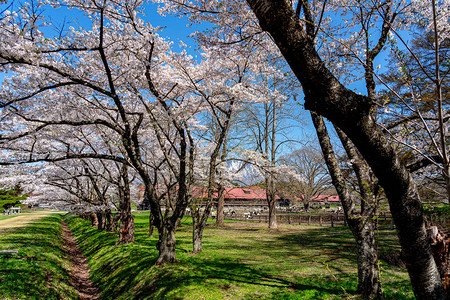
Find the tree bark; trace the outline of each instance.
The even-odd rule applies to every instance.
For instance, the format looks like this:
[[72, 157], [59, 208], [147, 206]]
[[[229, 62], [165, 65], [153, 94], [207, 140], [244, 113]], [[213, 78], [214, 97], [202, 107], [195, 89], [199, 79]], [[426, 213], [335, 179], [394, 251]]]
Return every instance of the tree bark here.
[[92, 213], [89, 214], [89, 217], [91, 221], [91, 226], [93, 227], [97, 227], [98, 225], [98, 221], [97, 214], [92, 212]]
[[[218, 184], [218, 188], [217, 195], [218, 199], [217, 202], [217, 206], [216, 211], [217, 209], [216, 224], [218, 226], [224, 226], [224, 217], [225, 195], [225, 188], [222, 184]], [[227, 128], [227, 132], [224, 138], [223, 143], [222, 149], [221, 160], [223, 161], [226, 159], [227, 155], [228, 130]]]
[[224, 226], [224, 215], [225, 195], [225, 189], [224, 187], [220, 185], [218, 189], [218, 194], [217, 209], [216, 222], [216, 226]]
[[[336, 157], [323, 119], [315, 113], [311, 111], [311, 115], [328, 169], [334, 185], [337, 191], [341, 201], [347, 223], [351, 230], [355, 240], [357, 252], [358, 280], [358, 292], [362, 297], [371, 299], [372, 297], [380, 292], [378, 262], [378, 257], [375, 240], [373, 214], [374, 210], [369, 207], [372, 202], [366, 190], [367, 181], [365, 184], [360, 180], [359, 186], [361, 191], [361, 213], [356, 212], [355, 207], [355, 202], [352, 197], [345, 184], [344, 176], [341, 171]], [[343, 133], [338, 134], [352, 162], [357, 165], [358, 161], [351, 149]], [[361, 179], [362, 170], [360, 170], [361, 164], [353, 167], [357, 173], [357, 178]]]
[[[202, 252], [202, 243], [203, 231], [204, 227], [201, 223], [200, 216], [195, 213], [193, 216], [193, 254], [197, 254]], [[195, 218], [194, 215], [198, 215]]]
[[149, 212], [149, 237], [153, 237], [154, 227], [154, 219], [151, 209]]
[[379, 180], [386, 193], [397, 230], [405, 261], [411, 279], [411, 283], [415, 294], [418, 299], [446, 299], [445, 293], [428, 241], [425, 226], [422, 205], [416, 185], [411, 175], [401, 162], [381, 130], [377, 125], [371, 113], [375, 109], [374, 104], [367, 96], [359, 95], [343, 86], [326, 67], [315, 49], [314, 41], [308, 37], [301, 23], [289, 3], [284, 0], [247, 0], [258, 19], [262, 29], [269, 32], [295, 74], [301, 83], [305, 94], [305, 108], [314, 111], [326, 117], [346, 133], [366, 160]]
[[117, 213], [115, 214], [114, 214], [112, 219], [111, 226], [111, 232], [117, 232], [118, 230], [119, 223], [120, 219], [120, 215], [121, 214]]
[[104, 211], [100, 211], [96, 213], [98, 222], [97, 228], [99, 229], [97, 230], [104, 230], [106, 227], [106, 216]]
[[176, 250], [175, 228], [170, 226], [164, 226], [159, 232], [159, 239], [157, 244], [157, 248], [159, 252], [159, 255], [154, 265], [158, 265], [175, 262], [176, 256]]
[[[269, 209], [269, 229], [278, 229], [277, 215], [276, 212], [276, 201], [275, 192], [273, 188], [274, 187], [267, 189], [267, 198]], [[269, 179], [268, 183], [272, 185], [272, 183]]]
[[[265, 154], [268, 161], [270, 160], [270, 167], [274, 167], [275, 159], [275, 151], [276, 143], [275, 139], [276, 131], [275, 133], [276, 123], [276, 110], [275, 101], [273, 101], [272, 114], [272, 125], [271, 130], [269, 125], [270, 115], [270, 109], [267, 103], [264, 104], [265, 112]], [[266, 187], [266, 199], [268, 203], [269, 215], [269, 229], [277, 229], [278, 227], [276, 209], [276, 200], [274, 180], [273, 175], [271, 170], [267, 171], [266, 169], [265, 179]]]
[[113, 222], [113, 217], [112, 213], [110, 209], [106, 209], [108, 210], [105, 210], [105, 224], [106, 222], [105, 228], [107, 232], [111, 232], [113, 231], [112, 229], [114, 226], [112, 222]]
[[374, 222], [371, 220], [363, 220], [366, 222], [357, 225], [361, 229], [355, 234], [354, 234], [357, 246], [358, 272], [358, 293], [364, 297], [370, 299], [381, 291], [379, 274], [378, 259], [378, 255], [376, 245]]
[[119, 205], [120, 215], [119, 238], [117, 245], [130, 243], [135, 241], [134, 232], [135, 232], [134, 217], [131, 212], [131, 204], [130, 189], [128, 173], [128, 169], [126, 165], [123, 165], [120, 171], [120, 200]]
[[135, 232], [134, 220], [134, 216], [129, 212], [122, 212], [120, 218], [119, 235], [119, 239], [116, 244], [116, 245], [120, 245], [134, 242], [135, 240], [134, 232]]

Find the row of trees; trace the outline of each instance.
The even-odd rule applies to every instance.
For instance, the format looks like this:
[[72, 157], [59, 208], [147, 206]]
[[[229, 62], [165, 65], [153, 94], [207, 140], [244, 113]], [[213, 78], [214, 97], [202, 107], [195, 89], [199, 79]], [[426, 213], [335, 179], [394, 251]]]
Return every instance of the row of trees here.
[[[375, 268], [377, 257], [374, 244], [372, 217], [376, 212], [380, 186], [384, 189], [392, 211], [415, 294], [418, 298], [429, 299], [445, 298], [440, 277], [428, 243], [419, 191], [410, 171], [416, 171], [431, 163], [443, 170], [443, 178], [447, 181], [446, 104], [442, 91], [448, 74], [448, 56], [441, 50], [448, 38], [448, 5], [444, 2], [427, 2], [373, 1], [369, 3], [358, 1], [348, 2], [263, 0], [259, 1], [247, 0], [262, 29], [270, 34], [302, 85], [305, 96], [305, 107], [311, 111], [323, 152], [335, 186], [339, 193], [346, 214], [357, 242], [359, 258], [359, 291], [369, 297], [378, 291], [378, 275]], [[250, 25], [245, 9], [239, 6], [239, 1], [216, 2], [196, 1], [167, 1], [166, 8], [171, 11], [187, 12], [195, 20], [205, 20], [216, 24], [223, 32], [233, 28], [229, 35], [237, 41], [246, 42], [259, 34], [258, 27]], [[375, 72], [374, 62], [389, 41], [395, 54], [400, 47], [418, 67], [420, 77], [409, 73], [406, 80], [424, 79], [432, 101], [426, 101], [431, 110], [423, 110], [424, 97], [417, 97], [417, 93], [411, 93], [411, 86], [405, 85], [405, 80], [400, 80], [408, 93], [398, 93], [386, 82], [385, 89], [393, 93], [383, 100], [377, 96], [376, 81], [383, 82]], [[334, 125], [357, 176], [362, 206], [360, 213], [354, 209], [355, 203], [344, 184], [345, 180], [333, 154], [324, 123], [319, 115], [327, 117]], [[435, 68], [430, 70], [425, 67], [423, 61], [404, 41], [402, 32], [414, 28], [415, 24], [429, 32], [432, 38], [430, 66]], [[412, 162], [405, 159], [398, 144], [391, 144], [386, 135], [386, 129], [381, 129], [378, 121], [394, 121], [388, 125], [389, 130], [401, 124], [409, 128], [389, 137], [423, 156], [412, 155]], [[343, 83], [350, 83], [362, 74], [368, 95], [363, 96], [344, 87]], [[431, 147], [418, 147], [412, 143], [403, 143], [404, 136], [411, 140], [411, 133], [425, 133], [424, 138]], [[378, 114], [380, 107], [398, 117], [395, 121]], [[401, 72], [405, 71], [405, 58], [397, 55], [396, 60], [400, 58]], [[232, 36], [235, 28], [242, 35]], [[414, 125], [420, 130], [411, 130]], [[395, 45], [396, 40], [400, 42], [400, 46]], [[341, 15], [337, 22], [336, 15]]]
[[[403, 16], [408, 17], [416, 16], [420, 12], [414, 11], [404, 14], [403, 7], [399, 10], [401, 3], [390, 1], [377, 3], [369, 9], [355, 2], [356, 11], [351, 10], [349, 15], [361, 28], [361, 40], [358, 35], [352, 45], [353, 49], [361, 49], [363, 53], [355, 53], [354, 57], [361, 61], [368, 93], [366, 97], [346, 89], [319, 55], [316, 46], [316, 38], [321, 26], [323, 14], [313, 15], [310, 8], [302, 2], [298, 4], [296, 11], [287, 1], [273, 1], [248, 1], [259, 20], [262, 28], [270, 33], [302, 85], [305, 93], [305, 107], [312, 111], [312, 115], [326, 160], [344, 207], [347, 217], [355, 221], [351, 227], [358, 245], [359, 267], [359, 291], [369, 296], [377, 289], [376, 273], [371, 272], [374, 259], [372, 248], [371, 228], [369, 224], [371, 207], [365, 214], [363, 207], [356, 217], [352, 216], [352, 203], [345, 200], [346, 193], [339, 170], [333, 165], [332, 152], [326, 141], [327, 135], [323, 129], [323, 122], [318, 114], [325, 116], [342, 132], [340, 139], [344, 142], [347, 135], [355, 145], [383, 188], [388, 199], [415, 295], [420, 299], [445, 299], [446, 297], [439, 272], [431, 252], [424, 221], [422, 205], [415, 181], [377, 123], [377, 112], [373, 61], [385, 45], [388, 32], [397, 30], [395, 21]], [[434, 2], [430, 6], [433, 10], [434, 30], [436, 37], [441, 33], [437, 29], [436, 6]], [[377, 40], [371, 39], [371, 30], [377, 23], [381, 25]], [[445, 134], [442, 130], [436, 134], [441, 135], [441, 147], [446, 148]], [[303, 10], [305, 23], [298, 20]], [[352, 162], [357, 172], [357, 160]], [[371, 181], [363, 180], [363, 185], [368, 185]], [[441, 42], [435, 38], [435, 46]], [[438, 76], [436, 84], [442, 84]], [[439, 106], [440, 101], [438, 96], [436, 101]], [[438, 58], [435, 65], [439, 65]]]
[[[289, 73], [280, 71], [280, 56], [268, 39], [263, 46], [255, 41], [239, 47], [217, 47], [202, 43], [201, 56], [192, 58], [186, 50], [174, 52], [169, 41], [159, 36], [159, 30], [140, 18], [143, 7], [136, 3], [103, 1], [84, 3], [64, 2], [68, 6], [85, 12], [85, 25], [77, 27], [63, 27], [55, 34], [48, 30], [54, 26], [45, 16], [44, 9], [52, 10], [47, 4], [38, 1], [18, 7], [16, 11], [3, 10], [0, 35], [1, 43], [0, 56], [2, 72], [10, 74], [4, 78], [1, 95], [3, 165], [32, 164], [45, 187], [52, 186], [65, 194], [53, 194], [56, 199], [66, 198], [73, 205], [73, 209], [91, 218], [100, 229], [114, 230], [120, 219], [119, 244], [133, 241], [134, 226], [131, 211], [131, 188], [137, 180], [145, 187], [145, 201], [150, 204], [152, 221], [158, 232], [159, 264], [175, 261], [175, 230], [189, 205], [194, 219], [193, 238], [194, 252], [201, 252], [202, 233], [213, 204], [213, 192], [222, 190], [231, 180], [236, 181], [236, 175], [229, 172], [226, 159], [238, 159], [255, 162], [261, 150], [261, 140], [251, 143], [256, 151], [249, 151], [245, 157], [242, 151], [234, 151], [234, 158], [229, 156], [231, 149], [242, 149], [242, 143], [229, 138], [230, 132], [238, 130], [241, 116], [255, 119], [250, 106], [263, 107], [266, 112], [265, 129], [273, 123], [271, 131], [274, 139], [276, 119], [268, 120], [269, 105], [273, 114], [288, 97], [281, 92], [289, 87], [282, 84]], [[191, 199], [193, 186], [206, 186], [209, 198], [200, 205]], [[267, 129], [263, 134], [266, 150], [269, 145]], [[256, 49], [264, 50], [265, 55], [253, 56]], [[274, 158], [270, 166], [261, 166], [261, 170], [273, 169]], [[275, 208], [274, 191], [272, 197], [271, 213]], [[111, 212], [113, 208], [119, 211], [115, 217]], [[281, 104], [271, 105], [276, 98]], [[55, 2], [54, 9], [59, 9]]]

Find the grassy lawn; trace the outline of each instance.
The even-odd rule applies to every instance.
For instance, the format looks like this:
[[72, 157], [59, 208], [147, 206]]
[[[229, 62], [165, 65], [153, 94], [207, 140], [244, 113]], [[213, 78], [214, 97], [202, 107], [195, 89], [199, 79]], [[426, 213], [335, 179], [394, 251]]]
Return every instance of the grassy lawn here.
[[[190, 219], [185, 219], [182, 226], [177, 232], [177, 263], [158, 267], [151, 266], [158, 256], [155, 247], [157, 239], [148, 237], [148, 213], [136, 213], [136, 242], [130, 245], [114, 246], [118, 236], [112, 233], [100, 232], [89, 226], [89, 222], [76, 218], [70, 218], [69, 223], [84, 253], [88, 257], [91, 268], [91, 278], [99, 285], [103, 299], [341, 299], [355, 296], [357, 277], [355, 248], [349, 229], [344, 227], [335, 228], [292, 225], [281, 224], [279, 232], [267, 231], [265, 224], [232, 222], [227, 224], [226, 228], [207, 227], [204, 237], [204, 252], [199, 255], [192, 255]], [[382, 262], [382, 281], [386, 299], [414, 299], [406, 271]], [[380, 231], [379, 248], [387, 252], [399, 249], [394, 231]]]
[[12, 215], [0, 215], [0, 221], [3, 220], [4, 220], [16, 217], [17, 215], [18, 217], [18, 214], [14, 214]]
[[67, 270], [68, 266], [68, 261], [62, 248], [61, 229], [60, 224], [61, 216], [58, 214], [53, 214], [25, 226], [8, 229], [4, 228], [0, 229], [0, 249], [19, 249], [19, 254], [0, 254], [0, 299], [76, 299], [76, 295], [75, 291], [69, 284], [69, 278]]

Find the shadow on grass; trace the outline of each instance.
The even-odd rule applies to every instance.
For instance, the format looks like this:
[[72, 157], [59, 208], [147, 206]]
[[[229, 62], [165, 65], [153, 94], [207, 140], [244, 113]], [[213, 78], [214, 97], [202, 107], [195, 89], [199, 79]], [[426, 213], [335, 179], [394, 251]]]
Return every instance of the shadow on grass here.
[[[333, 274], [337, 276], [340, 283], [348, 292], [351, 287], [347, 285], [345, 271], [340, 267], [339, 263], [344, 259], [353, 264], [356, 270], [357, 264], [356, 245], [349, 228], [342, 226], [332, 228], [328, 227], [318, 228], [312, 228], [297, 234], [292, 234], [280, 235], [277, 239], [286, 244], [299, 244], [305, 249], [315, 249], [321, 252], [322, 259], [314, 257], [314, 260], [327, 265], [330, 263], [330, 268]], [[382, 270], [382, 284], [386, 299], [413, 299], [410, 282], [406, 272], [395, 266], [390, 266], [385, 262], [381, 260], [380, 262]], [[398, 242], [398, 238], [393, 230], [381, 229], [378, 233], [378, 251], [399, 251], [400, 247]], [[357, 277], [354, 278], [353, 292], [356, 292], [356, 287]], [[389, 275], [389, 281], [384, 280], [385, 275]], [[337, 260], [339, 264], [332, 263]], [[403, 273], [401, 277], [398, 273]]]
[[[80, 219], [74, 219], [70, 221], [70, 226], [78, 240], [85, 255], [89, 257], [92, 270], [92, 280], [98, 284], [102, 292], [102, 299], [183, 299], [196, 289], [206, 290], [216, 294], [225, 293], [233, 286], [243, 287], [247, 290], [256, 292], [261, 289], [271, 290], [273, 295], [277, 295], [279, 291], [303, 291], [310, 290], [313, 295], [330, 295], [343, 294], [340, 286], [336, 284], [317, 285], [317, 281], [323, 281], [323, 277], [304, 280], [300, 283], [296, 281], [291, 281], [282, 276], [277, 276], [263, 268], [253, 266], [232, 257], [226, 257], [227, 247], [236, 250], [239, 245], [222, 243], [218, 245], [205, 239], [204, 248], [214, 248], [215, 244], [219, 249], [211, 255], [200, 255], [194, 256], [189, 254], [191, 245], [187, 234], [177, 238], [177, 263], [161, 266], [153, 266], [158, 254], [156, 250], [156, 239], [150, 239], [145, 224], [137, 218], [136, 227], [136, 243], [127, 245], [114, 246], [117, 239], [117, 235], [99, 231]], [[268, 252], [279, 249], [279, 245], [255, 241], [260, 245], [255, 251], [264, 249]], [[189, 234], [190, 226], [183, 226], [179, 232]], [[243, 248], [251, 247], [244, 242]], [[215, 295], [216, 299], [221, 299], [220, 295]], [[218, 252], [224, 253], [218, 256]]]
[[301, 284], [289, 281], [266, 272], [239, 262], [224, 258], [218, 259], [210, 259], [199, 256], [191, 257], [183, 257], [174, 264], [162, 266], [152, 266], [157, 256], [157, 252], [153, 248], [133, 245], [127, 245], [111, 249], [96, 259], [96, 265], [92, 269], [94, 276], [93, 280], [99, 283], [102, 291], [102, 299], [183, 299], [191, 293], [193, 289], [214, 290], [226, 290], [231, 286], [250, 286], [250, 289], [257, 291], [261, 288], [269, 288], [276, 291], [289, 289], [294, 291], [299, 290], [307, 290], [316, 291], [314, 295], [333, 295], [342, 293], [338, 284], [325, 284], [321, 286], [317, 286], [317, 280], [323, 281], [323, 277], [312, 280], [309, 285], [305, 282]]
[[[348, 228], [312, 228], [298, 232], [280, 233], [269, 232], [262, 227], [258, 229], [242, 229], [209, 227], [204, 238], [205, 253], [196, 256], [189, 254], [192, 250], [191, 239], [191, 227], [188, 219], [177, 232], [177, 263], [161, 266], [152, 266], [158, 255], [156, 248], [157, 238], [148, 238], [148, 214], [141, 213], [135, 216], [136, 230], [135, 234], [136, 242], [128, 245], [115, 246], [117, 234], [102, 232], [90, 226], [88, 222], [75, 218], [68, 221], [84, 253], [90, 260], [92, 280], [98, 284], [102, 294], [101, 299], [181, 299], [190, 298], [217, 299], [230, 298], [255, 299], [259, 298], [280, 299], [329, 299], [345, 297], [347, 291], [352, 297], [356, 290], [356, 258], [353, 239]], [[310, 268], [312, 264], [317, 269], [300, 273], [300, 268]], [[391, 299], [409, 299], [400, 295]], [[330, 262], [330, 271], [324, 266]], [[333, 279], [335, 274], [338, 280]]]

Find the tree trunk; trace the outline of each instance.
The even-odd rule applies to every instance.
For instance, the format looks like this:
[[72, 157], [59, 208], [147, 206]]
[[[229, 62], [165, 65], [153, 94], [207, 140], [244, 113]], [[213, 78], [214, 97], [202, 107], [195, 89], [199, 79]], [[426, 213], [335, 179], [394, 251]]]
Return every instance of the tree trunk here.
[[104, 230], [106, 227], [106, 218], [105, 213], [104, 211], [100, 211], [96, 213], [98, 221], [98, 225], [97, 226], [98, 230]]
[[114, 228], [113, 220], [113, 216], [110, 209], [106, 209], [108, 210], [105, 210], [105, 224], [106, 222], [105, 228], [107, 232], [113, 232], [113, 226]]
[[450, 175], [450, 171], [448, 166], [444, 167], [446, 168], [443, 173], [445, 180], [446, 185], [447, 199], [448, 204], [450, 204]]
[[157, 244], [157, 248], [159, 252], [159, 255], [154, 265], [161, 265], [167, 263], [173, 263], [176, 258], [176, 254], [175, 250], [176, 246], [175, 232], [175, 228], [168, 226], [164, 226], [159, 232], [159, 239]]
[[98, 225], [98, 221], [97, 214], [95, 213], [91, 213], [90, 212], [89, 217], [91, 221], [91, 226], [93, 227], [97, 227]]
[[[265, 113], [265, 137], [264, 141], [265, 147], [264, 153], [267, 160], [270, 160], [270, 167], [274, 167], [275, 157], [275, 124], [276, 118], [275, 101], [273, 101], [272, 120], [272, 130], [270, 130], [269, 122], [270, 118], [270, 111], [269, 106], [266, 102], [264, 105]], [[265, 178], [266, 188], [266, 197], [268, 205], [269, 211], [269, 229], [276, 229], [278, 228], [276, 212], [276, 199], [274, 185], [274, 181], [273, 174], [269, 171], [266, 170]]]
[[338, 134], [350, 159], [357, 175], [361, 194], [361, 212], [360, 214], [355, 211], [355, 202], [351, 194], [345, 184], [345, 179], [333, 150], [326, 126], [322, 118], [315, 113], [311, 112], [311, 116], [315, 127], [324, 158], [334, 185], [338, 193], [344, 211], [345, 217], [355, 239], [357, 252], [358, 272], [358, 291], [362, 297], [371, 299], [372, 297], [380, 292], [379, 280], [378, 261], [375, 236], [374, 232], [373, 213], [375, 210], [369, 206], [374, 203], [365, 187], [369, 185], [368, 178], [363, 172], [362, 164], [359, 160], [353, 148], [344, 134], [337, 128]]
[[111, 232], [117, 232], [118, 230], [119, 223], [120, 219], [120, 215], [121, 214], [117, 213], [115, 214], [114, 214], [112, 219], [111, 226]]
[[[205, 206], [202, 211], [202, 207], [191, 207], [192, 212], [193, 226], [193, 253], [202, 253], [202, 243], [203, 233], [205, 228], [207, 224], [208, 217], [209, 217], [213, 206], [212, 197], [213, 192], [211, 187], [208, 191], [208, 200], [206, 200]], [[215, 178], [210, 178], [213, 180]], [[211, 186], [213, 181], [211, 181]]]
[[120, 214], [119, 239], [116, 245], [120, 245], [134, 242], [135, 240], [134, 231], [135, 233], [134, 216], [130, 213], [132, 212], [124, 212]]
[[198, 223], [201, 223], [200, 216], [196, 214], [193, 214], [193, 254], [197, 254], [202, 252], [202, 244], [203, 230], [205, 228]]
[[262, 29], [269, 32], [295, 74], [301, 83], [305, 94], [305, 108], [317, 112], [326, 117], [345, 132], [361, 153], [370, 166], [377, 177], [387, 196], [398, 234], [403, 253], [403, 258], [407, 266], [415, 296], [419, 299], [445, 299], [446, 295], [428, 242], [424, 221], [422, 204], [414, 180], [395, 152], [372, 116], [372, 112], [375, 108], [372, 100], [366, 96], [359, 95], [343, 86], [326, 67], [325, 63], [321, 60], [315, 48], [314, 42], [306, 33], [303, 26], [288, 2], [284, 0], [247, 0], [258, 19]]
[[307, 199], [303, 199], [303, 203], [305, 211], [308, 212], [309, 212], [310, 206], [310, 201], [309, 196]]
[[154, 227], [154, 218], [152, 212], [152, 210], [150, 210], [149, 213], [149, 237], [153, 237]]
[[269, 229], [277, 229], [278, 227], [276, 211], [276, 199], [273, 195], [273, 193], [267, 194], [268, 199], [269, 213]]
[[224, 215], [225, 195], [225, 190], [223, 186], [219, 186], [218, 191], [217, 213], [216, 218], [216, 225], [219, 226], [224, 226]]
[[358, 266], [358, 293], [364, 297], [370, 299], [381, 291], [379, 282], [380, 283], [378, 263], [378, 256], [376, 246], [376, 241], [374, 231], [374, 225], [372, 220], [361, 220], [366, 224], [359, 224], [360, 230], [355, 234], [354, 234], [356, 242]]
[[[192, 209], [193, 225], [193, 253], [200, 253], [202, 250], [202, 239], [204, 228], [205, 228], [213, 206], [213, 201], [214, 193], [216, 190], [216, 177], [217, 167], [216, 162], [221, 148], [226, 139], [232, 113], [233, 109], [234, 101], [230, 101], [228, 109], [225, 113], [224, 125], [220, 127], [219, 135], [215, 138], [216, 145], [210, 157], [208, 175], [207, 198], [203, 201], [204, 209], [202, 212], [201, 208], [201, 204], [193, 205]], [[223, 153], [221, 157], [225, 157]]]
[[121, 169], [120, 173], [121, 183], [120, 200], [119, 205], [120, 215], [119, 238], [117, 245], [130, 243], [135, 241], [134, 233], [135, 233], [134, 217], [131, 212], [131, 206], [130, 189], [128, 173], [128, 167], [124, 164]]

